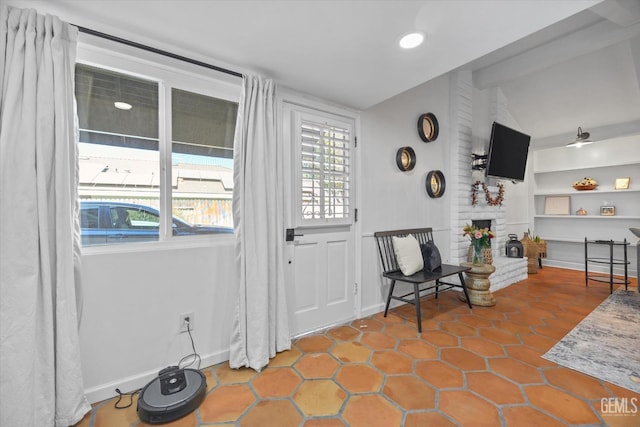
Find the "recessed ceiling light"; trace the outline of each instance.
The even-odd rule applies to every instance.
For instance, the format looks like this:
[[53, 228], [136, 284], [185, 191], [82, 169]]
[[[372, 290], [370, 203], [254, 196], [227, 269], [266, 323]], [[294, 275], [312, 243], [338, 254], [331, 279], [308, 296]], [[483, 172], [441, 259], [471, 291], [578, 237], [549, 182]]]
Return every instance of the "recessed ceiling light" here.
[[114, 106], [119, 109], [124, 110], [128, 110], [132, 109], [132, 105], [125, 102], [116, 101], [115, 103], [114, 101]]
[[417, 32], [407, 34], [400, 39], [399, 44], [401, 48], [406, 49], [411, 49], [416, 47], [420, 45], [424, 40], [424, 34]]

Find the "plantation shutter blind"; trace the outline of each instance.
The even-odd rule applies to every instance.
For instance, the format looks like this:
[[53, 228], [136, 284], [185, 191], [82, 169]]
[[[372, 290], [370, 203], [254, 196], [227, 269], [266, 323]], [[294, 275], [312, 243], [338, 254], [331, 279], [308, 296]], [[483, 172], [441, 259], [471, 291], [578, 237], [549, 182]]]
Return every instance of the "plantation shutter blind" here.
[[348, 125], [341, 125], [337, 123], [330, 123], [305, 116], [300, 119], [300, 202], [302, 223], [347, 223], [350, 219], [351, 171], [352, 131]]

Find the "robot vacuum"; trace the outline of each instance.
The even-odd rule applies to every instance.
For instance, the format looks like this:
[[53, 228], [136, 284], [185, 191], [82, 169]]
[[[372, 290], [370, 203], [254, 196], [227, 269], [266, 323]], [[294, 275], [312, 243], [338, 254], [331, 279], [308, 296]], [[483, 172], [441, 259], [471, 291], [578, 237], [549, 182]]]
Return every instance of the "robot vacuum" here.
[[195, 410], [204, 399], [206, 392], [206, 378], [199, 370], [189, 369], [181, 369], [177, 366], [170, 366], [160, 371], [159, 376], [146, 385], [142, 390], [139, 397], [137, 407], [138, 416], [142, 421], [152, 424], [157, 424], [170, 422], [182, 417]]

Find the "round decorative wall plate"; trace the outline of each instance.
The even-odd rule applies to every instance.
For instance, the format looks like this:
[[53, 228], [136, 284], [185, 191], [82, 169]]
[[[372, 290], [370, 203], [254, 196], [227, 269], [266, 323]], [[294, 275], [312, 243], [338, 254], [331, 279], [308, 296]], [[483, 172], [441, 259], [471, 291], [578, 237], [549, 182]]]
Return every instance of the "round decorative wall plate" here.
[[416, 162], [416, 157], [415, 152], [410, 146], [406, 146], [397, 150], [396, 159], [396, 163], [398, 167], [401, 171], [408, 171], [412, 170], [415, 166]]
[[421, 139], [425, 142], [431, 142], [437, 139], [439, 131], [439, 128], [437, 119], [433, 113], [428, 113], [420, 115], [417, 125], [419, 135]]
[[446, 186], [446, 182], [443, 173], [439, 170], [431, 170], [427, 175], [425, 184], [428, 195], [432, 198], [437, 198], [442, 197], [445, 191]]

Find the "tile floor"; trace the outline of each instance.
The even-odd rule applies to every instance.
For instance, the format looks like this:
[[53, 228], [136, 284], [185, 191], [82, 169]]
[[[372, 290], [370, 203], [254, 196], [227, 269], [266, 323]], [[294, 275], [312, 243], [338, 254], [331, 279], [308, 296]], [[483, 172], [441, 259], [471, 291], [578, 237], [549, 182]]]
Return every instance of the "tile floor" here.
[[[640, 410], [640, 395], [616, 386], [559, 366], [540, 357], [608, 296], [608, 286], [595, 283], [586, 288], [582, 272], [546, 267], [528, 279], [495, 293], [497, 304], [490, 308], [475, 307], [471, 310], [457, 298], [457, 292], [445, 292], [436, 301], [432, 296], [422, 300], [423, 334], [417, 333], [414, 308], [409, 306], [398, 307], [386, 318], [379, 314], [297, 340], [290, 351], [278, 354], [260, 374], [250, 370], [231, 370], [226, 363], [204, 369], [208, 386], [206, 398], [196, 411], [168, 425], [172, 427], [212, 426], [306, 427], [361, 426], [365, 427], [426, 426], [601, 426], [640, 426], [640, 414], [611, 416], [601, 412], [601, 399], [611, 397], [635, 398]], [[97, 404], [76, 427], [146, 426], [138, 420], [135, 405], [125, 410], [114, 409], [114, 399]], [[636, 280], [632, 279], [631, 289], [636, 289]]]

